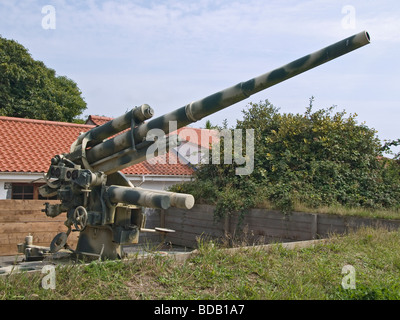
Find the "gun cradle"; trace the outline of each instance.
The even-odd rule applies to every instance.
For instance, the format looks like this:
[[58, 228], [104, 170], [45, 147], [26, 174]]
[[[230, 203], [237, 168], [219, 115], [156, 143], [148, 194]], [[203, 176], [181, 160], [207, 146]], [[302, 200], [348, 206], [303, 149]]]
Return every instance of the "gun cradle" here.
[[[61, 203], [57, 204], [46, 203], [44, 211], [47, 216], [55, 217], [64, 212], [68, 213], [65, 224], [68, 229], [66, 236], [73, 232], [80, 232], [78, 243], [75, 253], [79, 255], [92, 256], [100, 256], [105, 259], [114, 259], [123, 257], [122, 245], [126, 245], [138, 243], [140, 231], [145, 227], [145, 216], [142, 211], [142, 207], [165, 209], [174, 206], [185, 209], [191, 209], [195, 203], [192, 195], [178, 194], [171, 192], [152, 190], [134, 187], [120, 171], [107, 176], [101, 172], [93, 172], [88, 169], [81, 169], [81, 165], [77, 165], [69, 160], [63, 155], [58, 155], [52, 159], [52, 163], [46, 175], [47, 184], [39, 189], [40, 194], [45, 197], [56, 194]], [[64, 247], [56, 246], [59, 251]]]

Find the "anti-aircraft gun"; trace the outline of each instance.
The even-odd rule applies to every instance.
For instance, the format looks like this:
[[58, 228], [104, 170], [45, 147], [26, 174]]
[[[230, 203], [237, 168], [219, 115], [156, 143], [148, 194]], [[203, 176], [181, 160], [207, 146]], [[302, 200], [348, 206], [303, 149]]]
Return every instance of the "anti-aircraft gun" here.
[[[152, 108], [145, 104], [119, 117], [80, 135], [72, 145], [69, 153], [57, 155], [51, 159], [51, 165], [45, 177], [46, 183], [40, 190], [41, 195], [45, 197], [57, 196], [61, 204], [46, 204], [45, 210], [46, 216], [55, 217], [64, 212], [68, 214], [65, 222], [68, 232], [58, 234], [51, 243], [49, 253], [56, 252], [67, 246], [67, 238], [71, 231], [80, 232], [75, 254], [94, 256], [104, 259], [115, 259], [123, 256], [122, 245], [138, 243], [139, 232], [145, 231], [142, 207], [167, 209], [171, 206], [187, 209], [193, 208], [194, 199], [191, 195], [145, 189], [133, 186], [120, 170], [149, 159], [148, 148], [159, 142], [149, 135], [153, 129], [163, 130], [166, 135], [170, 133], [170, 122], [175, 120], [177, 129], [190, 124], [245, 99], [258, 92], [368, 44], [370, 40], [368, 33], [364, 31], [322, 49], [262, 75], [238, 84], [187, 105], [152, 120], [153, 112]], [[168, 230], [158, 228], [154, 231], [167, 232]]]

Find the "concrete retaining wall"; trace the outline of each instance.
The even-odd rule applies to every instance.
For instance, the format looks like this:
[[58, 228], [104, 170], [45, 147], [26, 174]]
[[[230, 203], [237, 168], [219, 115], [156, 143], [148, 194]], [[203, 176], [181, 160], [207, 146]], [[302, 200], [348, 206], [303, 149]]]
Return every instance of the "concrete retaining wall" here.
[[[242, 243], [246, 245], [269, 243], [273, 241], [285, 242], [290, 241], [301, 241], [328, 237], [330, 233], [337, 233], [341, 234], [361, 226], [382, 226], [388, 229], [396, 229], [400, 227], [400, 220], [373, 219], [344, 216], [295, 212], [289, 214], [263, 209], [251, 209], [249, 213], [245, 215], [239, 229], [237, 228], [239, 216], [235, 214], [216, 222], [214, 216], [214, 207], [207, 205], [196, 205], [190, 210], [171, 208], [165, 211], [146, 209], [146, 228], [163, 227], [177, 231], [165, 236], [155, 233], [141, 233], [139, 243], [151, 246], [170, 241], [174, 245], [195, 248], [199, 237]], [[23, 242], [28, 232], [34, 236], [34, 244], [48, 246], [55, 235], [67, 229], [64, 225], [65, 214], [52, 218], [47, 217], [42, 211], [44, 200], [0, 200], [0, 255], [12, 255], [17, 253], [17, 244]], [[76, 245], [78, 234], [72, 232], [68, 242], [72, 247]]]
[[[239, 216], [235, 214], [220, 221], [214, 221], [214, 207], [207, 205], [196, 205], [190, 210], [171, 208], [159, 213], [159, 217], [153, 216], [153, 220], [149, 221], [146, 227], [150, 228], [159, 226], [177, 231], [162, 238], [158, 236], [159, 241], [170, 241], [175, 245], [184, 246], [194, 248], [197, 244], [197, 238], [201, 237], [223, 240], [231, 240], [235, 237], [236, 243], [256, 244], [267, 243], [274, 241], [298, 241], [325, 238], [334, 233], [342, 234], [362, 226], [381, 226], [391, 230], [400, 228], [400, 220], [390, 220], [321, 214], [297, 212], [286, 214], [280, 212], [263, 209], [251, 209], [249, 213], [245, 215], [239, 229], [237, 228]], [[157, 237], [152, 239], [157, 241]]]

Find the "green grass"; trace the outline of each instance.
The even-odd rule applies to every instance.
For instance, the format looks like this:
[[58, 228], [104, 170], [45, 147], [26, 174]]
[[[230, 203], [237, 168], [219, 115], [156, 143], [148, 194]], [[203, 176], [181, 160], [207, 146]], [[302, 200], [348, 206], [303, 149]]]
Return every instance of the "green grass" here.
[[316, 208], [310, 208], [300, 203], [295, 203], [293, 211], [306, 212], [310, 212], [326, 214], [333, 214], [343, 216], [352, 216], [369, 218], [392, 219], [400, 219], [400, 210], [396, 209], [378, 209], [358, 208], [342, 206], [341, 205], [320, 207]]
[[[345, 236], [333, 236], [325, 243], [318, 244], [311, 248], [287, 250], [277, 243], [268, 251], [257, 248], [244, 248], [234, 252], [220, 248], [211, 241], [199, 241], [199, 251], [183, 264], [166, 257], [156, 256], [145, 259], [135, 259], [129, 262], [114, 261], [99, 263], [94, 261], [88, 265], [56, 267], [56, 290], [44, 290], [41, 285], [42, 273], [29, 274], [25, 273], [0, 277], [0, 299], [128, 299], [236, 299], [240, 300], [261, 299], [326, 299], [331, 300], [354, 299], [400, 299], [400, 232], [391, 232], [381, 229], [364, 228]], [[352, 265], [355, 269], [355, 279], [356, 289], [343, 289], [341, 284], [344, 276], [341, 269], [346, 265]]]
[[[341, 205], [321, 206], [314, 208], [308, 206], [300, 202], [295, 202], [293, 205], [292, 211], [299, 212], [315, 213], [328, 214], [332, 214], [342, 216], [350, 216], [370, 218], [389, 219], [400, 219], [400, 208], [393, 208], [371, 209], [360, 207], [349, 207]], [[264, 209], [275, 210], [279, 210], [279, 208], [274, 207], [270, 202], [266, 201], [262, 201], [256, 205], [257, 208]]]

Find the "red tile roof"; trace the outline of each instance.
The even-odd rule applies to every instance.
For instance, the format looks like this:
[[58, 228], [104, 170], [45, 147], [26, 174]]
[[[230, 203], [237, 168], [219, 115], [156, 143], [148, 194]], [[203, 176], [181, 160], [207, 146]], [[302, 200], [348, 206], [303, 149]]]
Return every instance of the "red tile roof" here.
[[[179, 158], [171, 152], [170, 152], [162, 156], [159, 156], [148, 161], [145, 161], [128, 168], [121, 171], [126, 174], [127, 174], [154, 175], [192, 175], [194, 171], [191, 167], [186, 164], [180, 163]], [[134, 173], [131, 172], [134, 171]]]
[[89, 115], [88, 120], [87, 118], [86, 124], [91, 125], [101, 125], [111, 120], [113, 120], [113, 118], [101, 116], [93, 115]]
[[[69, 152], [71, 144], [74, 142], [81, 132], [85, 132], [96, 126], [85, 124], [74, 124], [70, 123], [38, 120], [16, 118], [0, 116], [0, 172], [47, 172], [50, 165], [50, 161], [55, 155]], [[161, 159], [158, 157], [151, 161], [138, 164], [122, 170], [124, 174], [165, 175], [192, 175], [194, 170], [188, 166], [177, 161], [176, 165], [167, 160], [165, 164], [156, 162]], [[170, 153], [167, 156], [173, 160], [175, 156]]]
[[212, 130], [196, 128], [187, 127], [183, 127], [169, 134], [174, 134], [178, 133], [178, 136], [182, 139], [202, 147], [205, 148], [211, 148], [212, 144], [218, 141], [219, 135], [217, 130]]

